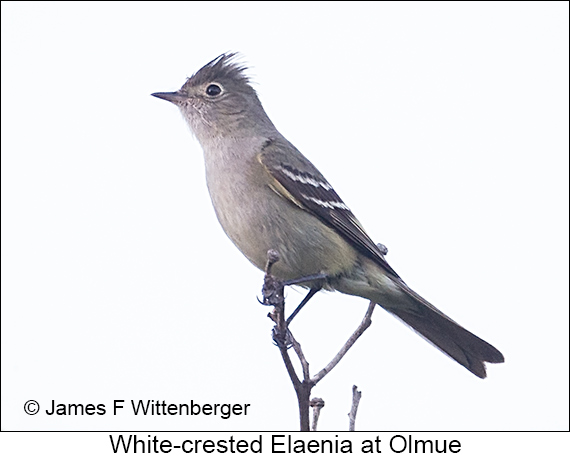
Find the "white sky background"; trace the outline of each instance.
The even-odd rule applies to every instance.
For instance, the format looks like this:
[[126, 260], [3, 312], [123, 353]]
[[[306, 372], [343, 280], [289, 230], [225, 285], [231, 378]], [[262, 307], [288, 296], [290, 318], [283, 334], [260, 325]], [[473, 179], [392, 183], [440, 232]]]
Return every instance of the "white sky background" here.
[[[568, 430], [568, 3], [375, 3], [371, 4], [19, 3], [2, 2], [2, 430], [298, 430], [297, 400], [277, 348], [272, 343], [269, 309], [257, 304], [263, 277], [233, 246], [218, 225], [206, 190], [201, 149], [174, 106], [150, 96], [151, 92], [175, 90], [200, 67], [224, 51], [241, 51], [266, 110], [282, 133], [318, 166], [376, 241], [389, 246], [388, 261], [409, 285], [454, 319], [504, 352], [506, 364], [489, 366], [487, 380], [479, 380], [378, 307], [372, 325], [336, 369], [312, 391], [326, 402], [319, 425], [321, 430], [346, 430], [353, 383], [363, 392], [357, 422], [359, 430]], [[322, 293], [297, 318], [292, 328], [315, 373], [333, 356], [362, 319], [368, 302], [339, 294]], [[112, 399], [153, 399], [176, 403], [251, 403], [248, 415], [225, 420], [215, 417], [111, 416]], [[51, 403], [106, 403], [108, 415], [75, 417], [26, 416], [22, 405], [32, 398], [45, 408]], [[286, 296], [291, 309], [303, 296], [291, 290]]]

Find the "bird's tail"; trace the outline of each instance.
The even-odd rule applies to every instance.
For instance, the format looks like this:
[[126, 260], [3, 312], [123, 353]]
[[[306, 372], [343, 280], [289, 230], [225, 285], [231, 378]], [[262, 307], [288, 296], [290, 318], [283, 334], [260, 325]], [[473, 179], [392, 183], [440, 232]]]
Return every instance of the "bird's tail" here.
[[401, 284], [401, 288], [407, 298], [405, 306], [385, 306], [379, 303], [382, 307], [397, 317], [446, 354], [480, 378], [486, 378], [485, 362], [494, 363], [504, 363], [504, 358], [499, 350], [470, 332], [452, 320], [404, 284]]

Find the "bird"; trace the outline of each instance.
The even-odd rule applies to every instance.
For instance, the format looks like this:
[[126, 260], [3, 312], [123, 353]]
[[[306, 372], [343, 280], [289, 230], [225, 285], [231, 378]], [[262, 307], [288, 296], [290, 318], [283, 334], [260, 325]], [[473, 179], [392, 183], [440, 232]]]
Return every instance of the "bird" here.
[[170, 102], [177, 106], [203, 150], [207, 185], [217, 218], [228, 237], [253, 265], [264, 271], [269, 250], [278, 251], [281, 260], [272, 267], [272, 274], [283, 281], [308, 278], [301, 286], [310, 289], [308, 297], [323, 289], [361, 297], [372, 301], [409, 326], [425, 339], [479, 378], [486, 378], [486, 363], [502, 363], [505, 359], [500, 351], [454, 321], [409, 287], [387, 262], [384, 249], [373, 242], [356, 217], [317, 168], [279, 132], [265, 111], [248, 75], [248, 67], [241, 63], [239, 54], [231, 52], [218, 56], [189, 77], [179, 90], [172, 92], [156, 92], [153, 96]]

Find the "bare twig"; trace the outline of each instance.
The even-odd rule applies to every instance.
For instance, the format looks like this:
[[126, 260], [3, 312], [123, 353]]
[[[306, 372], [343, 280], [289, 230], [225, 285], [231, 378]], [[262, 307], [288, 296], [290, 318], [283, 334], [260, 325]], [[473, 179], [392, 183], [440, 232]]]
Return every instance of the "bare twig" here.
[[[314, 377], [310, 378], [309, 365], [300, 346], [288, 328], [289, 322], [302, 306], [297, 309], [286, 322], [285, 317], [284, 286], [310, 280], [324, 280], [327, 275], [319, 274], [305, 277], [295, 281], [283, 282], [274, 277], [271, 273], [272, 266], [281, 259], [279, 253], [271, 249], [268, 253], [268, 260], [266, 266], [264, 283], [262, 291], [263, 297], [262, 303], [274, 307], [269, 316], [275, 324], [273, 331], [273, 338], [281, 353], [286, 369], [294, 387], [298, 400], [300, 420], [300, 431], [310, 431], [309, 407], [313, 407], [313, 421], [312, 430], [316, 430], [320, 411], [324, 405], [324, 400], [316, 398], [309, 402], [311, 389], [331, 371], [340, 361], [357, 340], [371, 324], [371, 316], [376, 305], [371, 302], [361, 323], [331, 362]], [[289, 356], [288, 350], [292, 345], [300, 361], [303, 372], [303, 381], [300, 380]], [[318, 290], [315, 286], [303, 300], [302, 305], [306, 303]], [[353, 398], [354, 418], [358, 404]], [[354, 427], [354, 419], [351, 415], [351, 426]], [[360, 398], [360, 392], [358, 392], [358, 401]]]
[[288, 342], [290, 338], [284, 317], [284, 304], [274, 304], [274, 310], [268, 315], [276, 324], [273, 330], [273, 338], [280, 351], [288, 373], [296, 390], [301, 383], [296, 373], [288, 353]]
[[292, 346], [296, 353], [300, 361], [302, 368], [304, 381], [310, 382], [309, 364], [306, 359], [302, 351], [301, 346], [294, 337], [292, 333], [289, 330], [289, 335], [292, 345]]
[[[309, 421], [309, 402], [310, 394], [313, 384], [308, 380], [300, 381], [296, 373], [291, 360], [289, 356], [287, 344], [281, 340], [278, 346], [289, 376], [293, 384], [297, 396], [299, 409], [300, 427], [300, 431], [309, 431], [310, 424]], [[284, 315], [284, 310], [282, 307], [279, 311], [276, 306], [277, 314], [277, 333], [281, 332], [280, 327], [285, 324]], [[287, 335], [291, 338], [293, 337], [290, 333]], [[285, 332], [288, 333], [288, 331], [285, 325]], [[297, 342], [297, 346], [300, 347]]]
[[330, 363], [312, 378], [313, 384], [316, 384], [337, 365], [347, 352], [364, 332], [371, 324], [371, 317], [376, 305], [375, 303], [371, 301], [364, 317], [361, 323]]
[[382, 254], [382, 255], [386, 256], [388, 253], [388, 248], [384, 245], [380, 243], [377, 243], [377, 246]]
[[311, 398], [310, 405], [313, 409], [313, 419], [311, 427], [311, 431], [317, 431], [317, 427], [318, 421], [320, 415], [320, 411], [325, 405], [325, 401], [321, 398], [316, 398], [316, 397], [312, 399]]
[[290, 339], [292, 336], [288, 330], [284, 315], [285, 310], [284, 291], [283, 283], [275, 278], [271, 273], [272, 266], [279, 261], [280, 257], [279, 253], [274, 250], [268, 250], [268, 260], [266, 266], [264, 283], [262, 291], [263, 297], [263, 304], [269, 305], [275, 307], [269, 316], [276, 324], [273, 330], [273, 338], [281, 353], [286, 369], [294, 387], [298, 400], [300, 420], [300, 427], [301, 431], [309, 431], [310, 427], [309, 418], [309, 404], [310, 392], [312, 385], [309, 380], [301, 382], [296, 373], [288, 353], [288, 347]]
[[358, 391], [356, 385], [353, 385], [352, 390], [353, 395], [352, 398], [352, 404], [350, 412], [348, 415], [349, 417], [349, 431], [355, 431], [355, 424], [356, 416], [359, 404], [361, 397], [361, 391]]

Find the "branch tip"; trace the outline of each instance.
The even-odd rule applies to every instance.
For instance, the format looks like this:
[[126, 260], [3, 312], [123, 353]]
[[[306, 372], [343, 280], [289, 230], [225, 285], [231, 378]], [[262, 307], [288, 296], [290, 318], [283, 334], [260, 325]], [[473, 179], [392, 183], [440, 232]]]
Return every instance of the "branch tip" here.
[[313, 408], [313, 419], [311, 429], [312, 431], [316, 431], [317, 429], [318, 420], [320, 415], [320, 411], [325, 405], [324, 399], [315, 397], [314, 398], [310, 400], [309, 406]]

